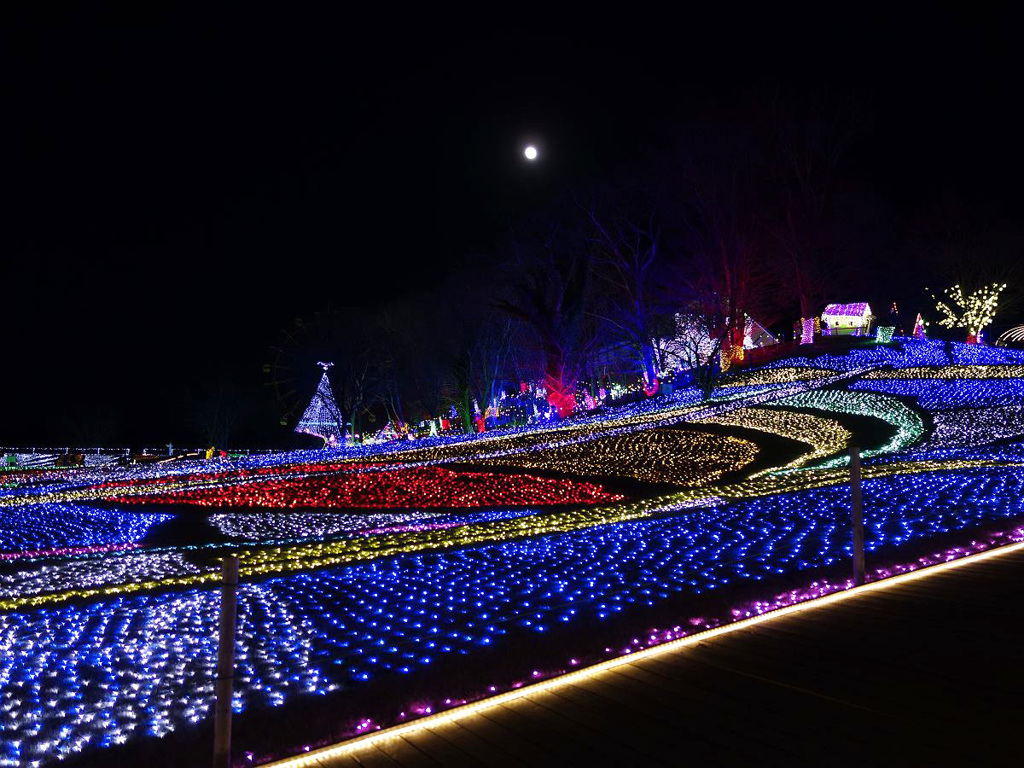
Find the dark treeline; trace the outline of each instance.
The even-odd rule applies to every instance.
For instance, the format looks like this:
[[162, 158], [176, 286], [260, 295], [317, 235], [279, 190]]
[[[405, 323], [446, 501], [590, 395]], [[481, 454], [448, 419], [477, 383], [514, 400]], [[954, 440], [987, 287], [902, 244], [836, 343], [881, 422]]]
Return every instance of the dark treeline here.
[[[721, 354], [742, 341], [745, 317], [752, 317], [782, 340], [789, 340], [800, 318], [817, 316], [828, 302], [869, 301], [877, 316], [887, 316], [896, 302], [898, 332], [910, 333], [917, 311], [929, 312], [925, 287], [958, 283], [975, 288], [1005, 276], [998, 266], [1013, 260], [972, 258], [979, 249], [1006, 248], [1006, 240], [993, 245], [990, 230], [951, 194], [922, 206], [909, 221], [887, 212], [885, 199], [857, 171], [859, 141], [873, 130], [870, 111], [853, 97], [827, 97], [795, 104], [773, 94], [744, 117], [680, 128], [674, 147], [645, 166], [583, 188], [572, 189], [514, 224], [493, 251], [469, 255], [433, 290], [387, 302], [370, 312], [331, 308], [298, 320], [276, 340], [264, 370], [281, 407], [281, 427], [293, 428], [316, 386], [318, 359], [334, 362], [330, 375], [340, 414], [356, 433], [370, 433], [389, 423], [400, 431], [427, 419], [453, 414], [464, 430], [500, 394], [540, 384], [551, 407], [563, 418], [582, 405], [576, 398], [610, 381], [638, 385], [651, 394], [672, 370], [686, 364], [709, 393]], [[669, 360], [659, 340], [676, 336], [680, 315], [712, 345]]]

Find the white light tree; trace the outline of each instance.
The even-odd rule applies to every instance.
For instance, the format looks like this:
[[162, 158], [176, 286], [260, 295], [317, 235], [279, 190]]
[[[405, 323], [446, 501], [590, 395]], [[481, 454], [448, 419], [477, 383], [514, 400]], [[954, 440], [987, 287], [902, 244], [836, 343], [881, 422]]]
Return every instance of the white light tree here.
[[944, 316], [936, 322], [943, 327], [952, 328], [961, 327], [966, 329], [968, 334], [967, 343], [977, 343], [984, 328], [990, 324], [994, 318], [998, 305], [998, 296], [1007, 287], [1005, 283], [993, 283], [966, 295], [959, 284], [943, 291], [948, 300], [940, 299], [932, 293], [932, 297], [936, 302], [936, 309]]
[[298, 424], [295, 429], [296, 432], [316, 436], [324, 440], [325, 446], [333, 447], [343, 443], [345, 432], [344, 418], [334, 398], [327, 372], [334, 363], [317, 363], [324, 370], [317, 389]]

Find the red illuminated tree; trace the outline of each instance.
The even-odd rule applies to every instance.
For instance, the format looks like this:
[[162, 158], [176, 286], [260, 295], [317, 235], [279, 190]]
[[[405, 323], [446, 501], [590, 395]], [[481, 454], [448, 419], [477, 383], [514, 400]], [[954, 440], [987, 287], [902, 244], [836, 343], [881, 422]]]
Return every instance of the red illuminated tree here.
[[576, 407], [576, 389], [588, 355], [592, 350], [596, 336], [593, 320], [587, 312], [592, 280], [592, 265], [585, 236], [574, 225], [579, 221], [554, 216], [529, 235], [517, 239], [514, 246], [508, 297], [498, 302], [499, 309], [523, 324], [548, 394], [548, 400], [562, 418], [572, 414]]

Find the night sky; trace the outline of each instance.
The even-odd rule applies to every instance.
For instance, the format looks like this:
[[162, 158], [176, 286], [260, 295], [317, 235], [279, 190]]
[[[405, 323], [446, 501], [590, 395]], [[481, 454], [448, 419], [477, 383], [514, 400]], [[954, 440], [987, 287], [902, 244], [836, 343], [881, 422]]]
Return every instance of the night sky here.
[[[870, 114], [870, 130], [849, 155], [846, 171], [889, 222], [903, 221], [946, 189], [1011, 225], [1022, 209], [1018, 29], [1008, 18], [809, 18], [691, 19], [688, 24], [610, 20], [605, 28], [557, 27], [548, 18], [516, 29], [483, 19], [443, 20], [217, 16], [83, 15], [18, 22], [5, 74], [1, 312], [4, 333], [0, 445], [74, 444], [97, 438], [121, 445], [197, 442], [188, 424], [189, 397], [212, 382], [229, 379], [238, 392], [263, 391], [262, 364], [275, 333], [301, 314], [349, 305], [365, 307], [435, 286], [468, 255], [490, 253], [515, 221], [568, 189], [654, 164], [687, 125], [742, 119], [742, 103], [761, 90], [776, 87], [797, 95], [826, 90], [856, 93]], [[276, 425], [269, 410], [240, 433], [252, 445], [269, 440]], [[887, 239], [887, 262], [898, 274], [902, 263], [896, 236]], [[524, 163], [521, 148], [532, 140], [543, 154], [537, 164]]]

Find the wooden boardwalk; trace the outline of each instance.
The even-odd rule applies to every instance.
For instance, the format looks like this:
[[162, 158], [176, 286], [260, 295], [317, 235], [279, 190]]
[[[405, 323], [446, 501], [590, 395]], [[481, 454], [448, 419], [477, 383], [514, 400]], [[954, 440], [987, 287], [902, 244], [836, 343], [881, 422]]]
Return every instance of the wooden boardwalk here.
[[796, 613], [664, 655], [632, 662], [564, 687], [523, 698], [341, 755], [318, 759], [313, 765], [358, 768], [417, 768], [429, 766], [856, 765], [864, 766], [1023, 765], [1024, 752], [1024, 551], [1016, 551], [817, 609]]

